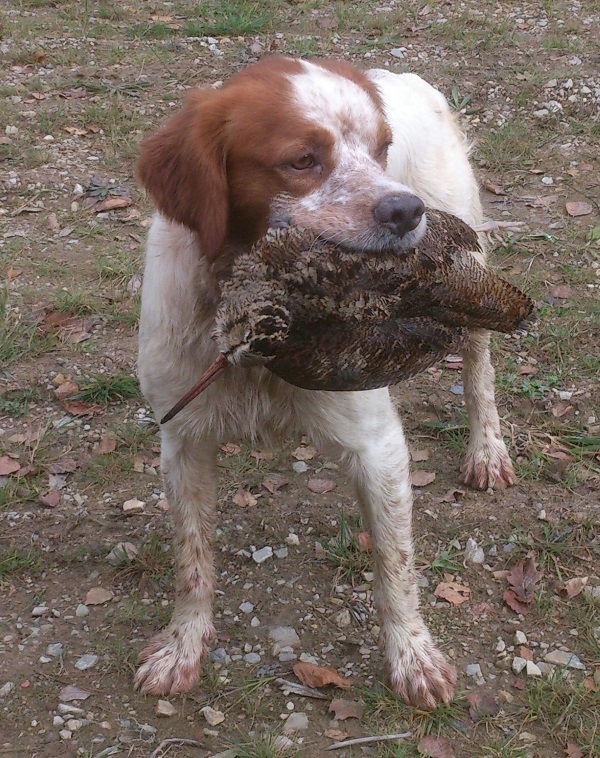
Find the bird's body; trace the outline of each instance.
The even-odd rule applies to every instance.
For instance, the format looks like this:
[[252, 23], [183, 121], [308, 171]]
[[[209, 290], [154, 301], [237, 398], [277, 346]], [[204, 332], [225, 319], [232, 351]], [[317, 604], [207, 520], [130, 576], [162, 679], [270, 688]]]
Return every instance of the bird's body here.
[[[427, 368], [445, 355], [466, 346], [469, 329], [480, 328], [512, 333], [533, 311], [533, 302], [522, 292], [481, 265], [473, 254], [480, 250], [477, 235], [465, 222], [444, 212], [429, 210], [427, 232], [415, 249], [352, 250], [315, 237], [314, 233], [294, 227], [272, 230], [249, 251], [236, 258], [229, 278], [223, 282], [213, 334], [221, 355], [215, 376], [227, 365], [242, 366], [262, 365], [288, 382], [306, 389], [335, 391], [366, 390], [394, 384]], [[175, 407], [179, 409], [208, 384], [203, 380]]]

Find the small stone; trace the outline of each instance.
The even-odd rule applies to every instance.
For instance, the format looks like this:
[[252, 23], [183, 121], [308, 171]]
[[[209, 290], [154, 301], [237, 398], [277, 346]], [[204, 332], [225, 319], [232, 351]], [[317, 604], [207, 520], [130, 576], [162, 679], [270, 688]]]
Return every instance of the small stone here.
[[42, 606], [35, 606], [32, 610], [31, 615], [35, 617], [40, 617], [48, 613], [49, 612], [49, 608], [44, 605], [40, 605]]
[[78, 719], [69, 719], [66, 723], [66, 727], [72, 732], [79, 730], [84, 725], [82, 721]]
[[[283, 754], [287, 751], [292, 748], [297, 748], [296, 744], [285, 735], [278, 735], [275, 739], [273, 743], [274, 748], [278, 755]], [[216, 755], [214, 758], [218, 758]], [[226, 757], [229, 758], [234, 758], [232, 757]]]
[[53, 657], [59, 657], [63, 655], [63, 647], [62, 643], [52, 643], [47, 646], [46, 650], [46, 654]]
[[53, 726], [56, 727], [61, 726], [65, 723], [63, 718], [61, 716], [57, 715], [53, 717]]
[[497, 643], [496, 646], [496, 652], [500, 653], [504, 652], [506, 648], [506, 644], [504, 640], [500, 638], [499, 638]]
[[226, 648], [221, 647], [209, 653], [209, 657], [212, 662], [217, 663], [224, 665], [228, 662], [229, 657], [225, 649]]
[[402, 59], [406, 56], [403, 50], [399, 48], [394, 48], [389, 51], [392, 56], [396, 58]]
[[86, 605], [82, 604], [79, 604], [76, 609], [75, 612], [76, 617], [81, 618], [85, 617], [89, 615], [89, 609]]
[[519, 630], [515, 632], [514, 640], [515, 638], [515, 644], [520, 645], [526, 645], [528, 644], [528, 640], [526, 636], [522, 631]]
[[277, 656], [284, 648], [288, 647], [292, 648], [300, 645], [300, 639], [294, 628], [289, 626], [280, 626], [270, 629], [268, 635], [270, 640], [274, 643], [272, 649], [272, 655]]
[[106, 559], [112, 567], [116, 567], [129, 564], [135, 559], [138, 554], [138, 549], [132, 542], [119, 542], [109, 553]]
[[545, 509], [542, 509], [538, 512], [537, 519], [543, 521], [547, 520], [547, 514]]
[[168, 718], [173, 716], [177, 714], [177, 708], [168, 701], [159, 699], [156, 704], [155, 711], [154, 710], [156, 717]]
[[532, 661], [527, 661], [526, 668], [526, 675], [533, 677], [542, 677], [542, 672], [538, 666]]
[[254, 616], [251, 620], [250, 625], [251, 627], [255, 628], [260, 626], [260, 621], [258, 617]]
[[546, 108], [543, 108], [536, 110], [533, 112], [533, 116], [538, 119], [542, 119], [548, 116], [550, 111]]
[[526, 668], [527, 664], [527, 659], [517, 656], [515, 656], [512, 663], [512, 669], [515, 674], [519, 674]]
[[575, 669], [584, 670], [585, 668], [584, 664], [580, 661], [578, 657], [572, 653], [560, 650], [556, 650], [548, 653], [544, 656], [544, 660], [548, 663]]
[[260, 663], [261, 659], [261, 657], [258, 653], [254, 652], [251, 652], [243, 656], [244, 661], [249, 664], [255, 664]]
[[293, 469], [295, 473], [303, 473], [307, 472], [309, 467], [308, 466], [306, 462], [302, 461], [295, 461], [292, 465], [292, 469]]
[[75, 668], [82, 671], [86, 670], [94, 666], [99, 660], [99, 656], [92, 654], [86, 654], [81, 657], [78, 660], [75, 664]]
[[57, 707], [58, 713], [62, 715], [72, 715], [70, 714], [80, 715], [84, 714], [83, 709], [64, 703], [59, 703]]
[[308, 716], [303, 712], [295, 712], [290, 714], [286, 721], [282, 732], [286, 735], [308, 730]]
[[131, 515], [137, 513], [143, 512], [145, 504], [145, 502], [135, 498], [132, 499], [124, 502], [122, 507], [124, 514]]
[[273, 557], [273, 551], [270, 546], [266, 546], [262, 548], [253, 552], [252, 554], [252, 558], [256, 563], [260, 565], [269, 558]]
[[286, 538], [285, 541], [288, 545], [293, 546], [299, 546], [300, 542], [298, 535], [294, 533], [290, 533]]
[[15, 686], [14, 682], [10, 681], [8, 681], [1, 687], [0, 688], [0, 697], [3, 698], [7, 696], [13, 690]]
[[199, 710], [203, 715], [208, 724], [213, 727], [221, 723], [225, 720], [225, 715], [224, 713], [209, 706], [206, 706]]
[[288, 557], [288, 549], [287, 547], [283, 547], [278, 549], [274, 551], [275, 556], [280, 559], [283, 559]]
[[66, 729], [59, 731], [59, 735], [61, 739], [65, 741], [70, 740], [72, 736], [72, 732]]
[[247, 614], [252, 612], [254, 609], [254, 605], [250, 602], [246, 601], [242, 603], [241, 603], [239, 607], [239, 610], [243, 613]]
[[344, 609], [338, 613], [335, 617], [335, 622], [338, 627], [343, 628], [347, 627], [351, 625], [351, 617], [349, 609]]
[[553, 665], [540, 661], [537, 665], [539, 670], [543, 676], [550, 676], [555, 671], [555, 667]]
[[110, 590], [100, 587], [93, 587], [87, 592], [85, 599], [85, 605], [101, 605], [109, 601], [114, 597], [114, 593]]
[[473, 538], [469, 538], [466, 543], [464, 554], [465, 561], [475, 564], [482, 564], [485, 559], [484, 551]]
[[474, 663], [466, 666], [465, 673], [470, 677], [474, 678], [477, 684], [484, 684], [485, 680], [482, 673], [480, 664]]

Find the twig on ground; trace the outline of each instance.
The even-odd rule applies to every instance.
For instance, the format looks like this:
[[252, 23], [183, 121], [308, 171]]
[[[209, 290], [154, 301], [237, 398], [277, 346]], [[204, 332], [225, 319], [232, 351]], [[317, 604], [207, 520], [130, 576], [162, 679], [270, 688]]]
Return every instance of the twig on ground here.
[[365, 744], [380, 741], [403, 739], [412, 736], [412, 732], [407, 732], [403, 733], [386, 735], [373, 736], [351, 739], [335, 743], [329, 746], [326, 750], [333, 750], [359, 744]]
[[152, 758], [158, 758], [165, 747], [168, 748], [172, 745], [185, 746], [202, 747], [202, 743], [196, 740], [183, 738], [167, 738], [162, 741], [149, 757]]

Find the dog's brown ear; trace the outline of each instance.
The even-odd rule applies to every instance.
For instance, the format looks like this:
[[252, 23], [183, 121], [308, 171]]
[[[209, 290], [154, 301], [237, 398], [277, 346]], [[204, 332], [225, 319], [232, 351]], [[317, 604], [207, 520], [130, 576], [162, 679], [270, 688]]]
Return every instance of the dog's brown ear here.
[[171, 220], [178, 222], [197, 232], [199, 236], [201, 251], [211, 261], [217, 257], [225, 241], [228, 219], [228, 194], [223, 136], [223, 122], [218, 113], [219, 92], [195, 90], [188, 95], [182, 109], [161, 129], [143, 142], [136, 168], [137, 177], [149, 193], [159, 211]]

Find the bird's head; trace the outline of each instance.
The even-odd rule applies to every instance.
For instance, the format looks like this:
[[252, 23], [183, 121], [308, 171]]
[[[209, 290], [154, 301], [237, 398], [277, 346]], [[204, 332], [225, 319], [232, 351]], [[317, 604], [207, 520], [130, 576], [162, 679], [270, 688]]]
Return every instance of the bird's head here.
[[230, 365], [247, 367], [263, 365], [274, 358], [287, 336], [290, 328], [291, 317], [287, 307], [269, 300], [249, 303], [237, 302], [223, 302], [217, 313], [213, 335], [221, 353]]

